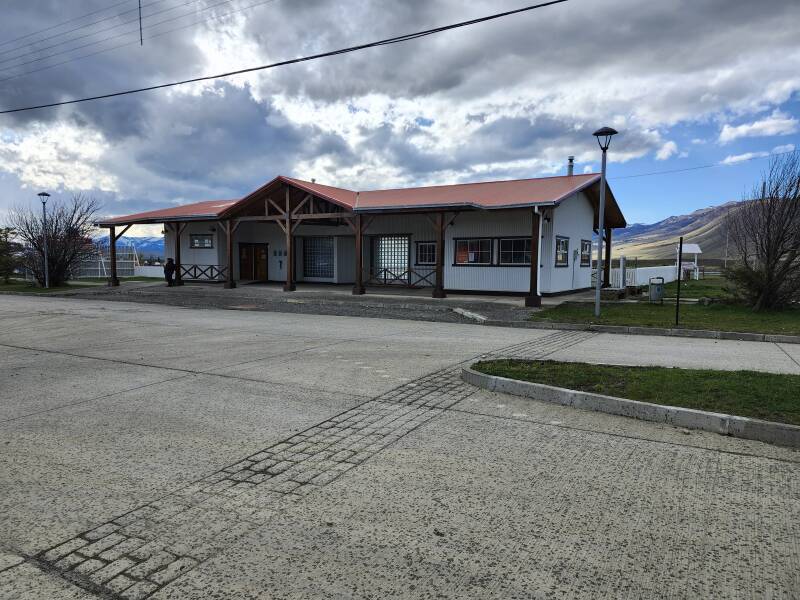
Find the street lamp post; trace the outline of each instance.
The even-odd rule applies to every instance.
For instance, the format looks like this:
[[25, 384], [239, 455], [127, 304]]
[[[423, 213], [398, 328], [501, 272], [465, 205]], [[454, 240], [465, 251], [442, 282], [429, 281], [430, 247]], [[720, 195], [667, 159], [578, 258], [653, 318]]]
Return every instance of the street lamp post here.
[[50, 196], [50, 194], [46, 192], [40, 192], [37, 196], [41, 199], [43, 214], [43, 244], [44, 268], [45, 288], [49, 288], [49, 275], [48, 252], [48, 230], [47, 226], [46, 203]]
[[602, 151], [602, 161], [600, 195], [598, 213], [598, 233], [599, 239], [597, 255], [597, 267], [594, 316], [600, 317], [600, 309], [601, 289], [602, 283], [601, 276], [603, 269], [603, 253], [605, 222], [605, 214], [606, 178], [607, 152], [610, 145], [611, 137], [617, 134], [617, 131], [609, 127], [604, 127], [592, 133], [594, 134]]

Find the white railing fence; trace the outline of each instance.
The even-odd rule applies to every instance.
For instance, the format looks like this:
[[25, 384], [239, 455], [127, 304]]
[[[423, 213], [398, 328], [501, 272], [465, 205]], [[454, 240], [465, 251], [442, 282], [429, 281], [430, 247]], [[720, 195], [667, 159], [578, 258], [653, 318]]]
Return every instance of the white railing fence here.
[[620, 268], [612, 268], [610, 272], [610, 287], [617, 288], [648, 285], [650, 278], [657, 277], [663, 277], [665, 284], [677, 280], [677, 271], [675, 265], [660, 266], [635, 268], [626, 268], [625, 273], [625, 284], [622, 283], [622, 273]]

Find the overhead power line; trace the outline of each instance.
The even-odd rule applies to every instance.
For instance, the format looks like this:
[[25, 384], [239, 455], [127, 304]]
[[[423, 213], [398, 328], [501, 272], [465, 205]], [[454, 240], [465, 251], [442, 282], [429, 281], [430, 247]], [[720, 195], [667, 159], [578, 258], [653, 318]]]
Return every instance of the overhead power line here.
[[[115, 35], [56, 52], [2, 68], [3, 71], [20, 67], [94, 45], [122, 36], [140, 32], [140, 16], [93, 31], [40, 48], [13, 56], [0, 59], [0, 64], [30, 56], [67, 44], [84, 39], [134, 23], [137, 25], [134, 29]], [[147, 19], [165, 13], [173, 11], [198, 2], [199, 0], [185, 0], [180, 4], [164, 8], [149, 14], [143, 18]], [[191, 12], [179, 16], [179, 18], [190, 16]]]
[[20, 36], [0, 43], [0, 47], [31, 37], [36, 36], [68, 24], [111, 9], [123, 4], [127, 4], [129, 0], [122, 0], [122, 1], [102, 9], [99, 9], [91, 12], [48, 27], [43, 29]]
[[[0, 43], [0, 48], [11, 43], [31, 37], [35, 36], [39, 36], [47, 32], [62, 26], [111, 9], [124, 4], [128, 4], [129, 0], [124, 1], [96, 11], [69, 20], [17, 38]], [[109, 20], [121, 17], [132, 12], [138, 11], [138, 8], [134, 8], [100, 18], [89, 23], [84, 24], [68, 30], [56, 33], [50, 34], [46, 37], [50, 39], [57, 38], [101, 23]], [[16, 47], [4, 50], [0, 50], [0, 55], [7, 54], [31, 45], [31, 43], [26, 43]], [[146, 7], [162, 4], [169, 0], [154, 0], [154, 1], [144, 5]]]
[[790, 154], [796, 151], [793, 150], [784, 152], [755, 156], [731, 163], [720, 162], [684, 168], [650, 172], [623, 176], [609, 177], [609, 179], [617, 180], [638, 178], [652, 176], [693, 171], [717, 167], [725, 167], [752, 161]]
[[[8, 76], [0, 79], [0, 83], [18, 78], [38, 72], [51, 69], [72, 62], [136, 44], [134, 40], [74, 57], [55, 63]], [[159, 37], [197, 25], [214, 18], [223, 18], [232, 14], [270, 3], [276, 0], [260, 0], [259, 2], [232, 10], [220, 15], [211, 15], [188, 24], [172, 28], [143, 38], [149, 40]], [[62, 55], [78, 49], [99, 44], [108, 41], [133, 34], [138, 32], [138, 28], [114, 35], [61, 52], [57, 53], [45, 58]], [[190, 16], [194, 13], [185, 13], [156, 22], [147, 24], [149, 29]], [[194, 14], [207, 11], [232, 2], [235, 0], [222, 0], [218, 3], [206, 6], [198, 10]], [[11, 70], [23, 65], [19, 64], [11, 67], [0, 68], [0, 72]]]
[[265, 70], [354, 52], [370, 48], [400, 43], [451, 30], [465, 27], [566, 2], [569, 0], [552, 0], [546, 2], [456, 23], [431, 29], [384, 39], [377, 41], [269, 64], [257, 66], [219, 74], [199, 77], [111, 93], [38, 105], [2, 110], [0, 114], [7, 114], [74, 104], [121, 96], [222, 78]]

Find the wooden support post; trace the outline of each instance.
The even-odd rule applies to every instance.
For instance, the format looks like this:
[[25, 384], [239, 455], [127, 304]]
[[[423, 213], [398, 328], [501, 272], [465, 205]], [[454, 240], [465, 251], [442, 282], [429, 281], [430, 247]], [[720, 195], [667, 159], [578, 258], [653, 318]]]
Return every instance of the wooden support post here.
[[117, 239], [115, 226], [111, 226], [109, 229], [109, 241], [110, 261], [111, 273], [108, 285], [112, 287], [120, 286], [120, 283], [117, 274], [117, 267], [116, 244]]
[[525, 307], [537, 307], [541, 306], [541, 297], [538, 290], [539, 256], [540, 236], [540, 216], [538, 212], [532, 212], [531, 256], [530, 261], [530, 284], [529, 293], [525, 298]]
[[229, 219], [225, 221], [227, 257], [227, 272], [226, 281], [223, 288], [232, 289], [236, 287], [233, 270], [233, 250], [234, 246], [233, 243], [234, 227], [231, 220]]
[[435, 278], [435, 285], [432, 294], [432, 298], [445, 298], [446, 294], [444, 290], [443, 274], [444, 260], [444, 254], [445, 248], [444, 243], [445, 221], [443, 212], [439, 212], [436, 216], [436, 255]]
[[363, 295], [365, 292], [363, 281], [363, 251], [362, 247], [363, 229], [362, 215], [357, 213], [354, 217], [355, 223], [355, 283], [352, 292], [355, 295]]
[[290, 208], [290, 190], [287, 186], [285, 200], [285, 226], [287, 254], [286, 275], [286, 282], [283, 288], [284, 291], [295, 291], [296, 287], [294, 277], [294, 263], [295, 259], [294, 252], [294, 242], [293, 235], [292, 216]]
[[175, 231], [175, 286], [183, 286], [184, 284], [182, 280], [181, 269], [181, 236], [183, 229], [180, 223], [174, 223]]
[[[611, 228], [605, 228], [605, 258], [603, 266], [603, 287], [610, 287], [610, 282], [611, 256], [612, 232]], [[623, 286], [624, 288], [624, 281]]]

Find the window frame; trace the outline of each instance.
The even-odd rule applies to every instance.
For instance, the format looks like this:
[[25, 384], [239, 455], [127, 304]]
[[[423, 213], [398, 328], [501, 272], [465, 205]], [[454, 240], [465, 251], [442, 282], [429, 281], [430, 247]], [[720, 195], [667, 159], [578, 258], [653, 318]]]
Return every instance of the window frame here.
[[[452, 266], [457, 267], [489, 267], [496, 266], [494, 255], [494, 238], [490, 237], [462, 237], [460, 238], [453, 238], [453, 247], [454, 249]], [[461, 263], [457, 262], [458, 250], [458, 242], [469, 242], [472, 241], [489, 241], [489, 262], [469, 262]], [[467, 252], [469, 255], [469, 249], [467, 246]]]
[[[530, 257], [532, 254], [533, 244], [530, 236], [507, 236], [496, 238], [498, 241], [497, 262], [497, 266], [506, 267], [530, 267], [531, 263]], [[502, 244], [505, 241], [516, 241], [521, 240], [530, 244], [530, 247], [527, 252], [529, 256], [529, 260], [526, 262], [503, 262], [502, 257], [503, 253]], [[516, 251], [512, 249], [511, 254], [515, 253]], [[523, 248], [523, 256], [526, 252]]]
[[[197, 250], [199, 249], [204, 250], [214, 249], [214, 233], [189, 233], [189, 250]], [[199, 238], [206, 238], [210, 240], [210, 245], [207, 246], [203, 245], [195, 245], [194, 241]]]
[[[554, 268], [562, 268], [569, 267], [569, 246], [570, 238], [566, 236], [562, 236], [556, 235], [555, 238], [554, 266]], [[563, 242], [566, 241], [566, 245], [565, 254], [566, 258], [565, 262], [559, 262], [559, 242]]]
[[[579, 267], [590, 267], [592, 262], [592, 240], [581, 239], [581, 245], [580, 260]], [[584, 254], [583, 250], [584, 244], [588, 244], [588, 248], [587, 259], [584, 263]]]
[[[335, 279], [336, 275], [336, 240], [335, 236], [318, 235], [314, 236], [302, 236], [302, 254], [301, 261], [304, 279], [322, 279], [326, 280]], [[330, 275], [324, 274], [319, 274], [319, 270], [314, 274], [307, 273], [307, 259], [313, 258], [310, 253], [314, 253], [322, 257], [321, 248], [313, 246], [323, 241], [330, 242]]]
[[[414, 260], [414, 266], [435, 266], [437, 263], [436, 259], [438, 255], [438, 245], [436, 241], [423, 240], [419, 241], [415, 241]], [[433, 245], [434, 249], [433, 262], [424, 262], [420, 261], [420, 245]]]

